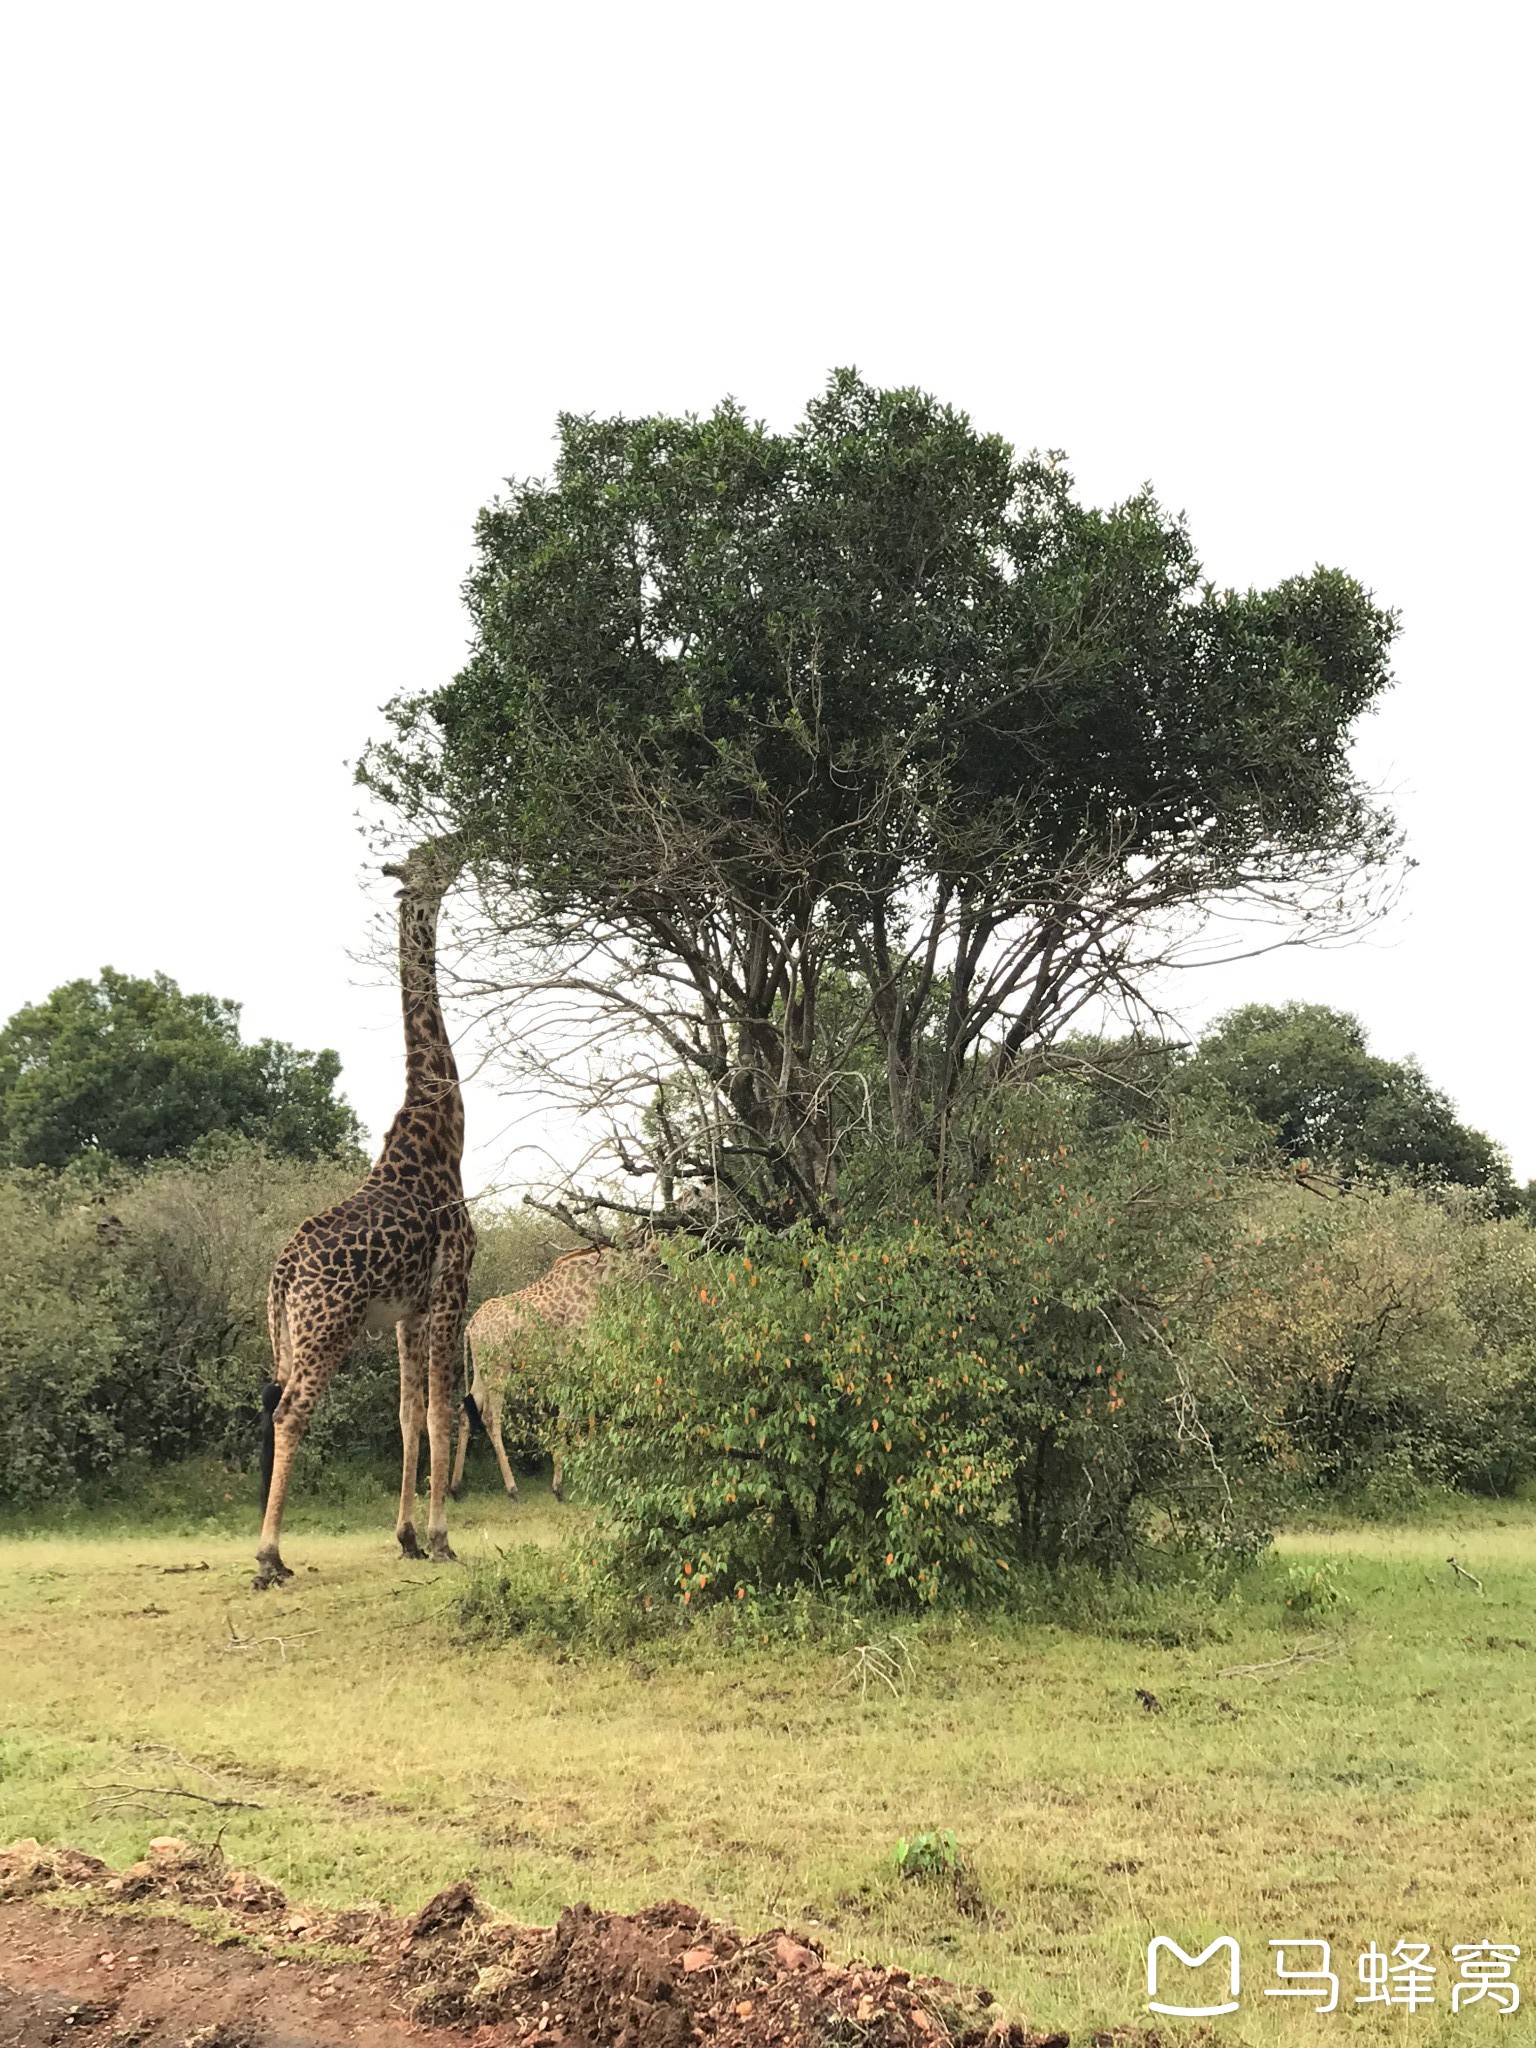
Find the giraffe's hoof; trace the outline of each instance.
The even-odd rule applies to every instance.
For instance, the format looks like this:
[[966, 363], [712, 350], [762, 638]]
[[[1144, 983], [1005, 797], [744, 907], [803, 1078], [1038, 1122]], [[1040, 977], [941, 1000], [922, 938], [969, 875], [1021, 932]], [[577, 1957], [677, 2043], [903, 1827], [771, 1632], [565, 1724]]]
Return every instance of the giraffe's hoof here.
[[269, 1558], [258, 1557], [258, 1570], [252, 1581], [252, 1590], [261, 1591], [275, 1585], [280, 1585], [293, 1576], [292, 1571], [284, 1565], [279, 1557], [274, 1556]]
[[450, 1546], [446, 1536], [432, 1538], [431, 1549], [431, 1560], [438, 1562], [457, 1562], [456, 1555]]
[[406, 1524], [396, 1532], [403, 1558], [416, 1561], [424, 1561], [425, 1555], [418, 1542], [413, 1525]]
[[448, 1490], [448, 1497], [455, 1502], [461, 1501], [463, 1494], [463, 1488], [461, 1484], [460, 1486], [451, 1486]]

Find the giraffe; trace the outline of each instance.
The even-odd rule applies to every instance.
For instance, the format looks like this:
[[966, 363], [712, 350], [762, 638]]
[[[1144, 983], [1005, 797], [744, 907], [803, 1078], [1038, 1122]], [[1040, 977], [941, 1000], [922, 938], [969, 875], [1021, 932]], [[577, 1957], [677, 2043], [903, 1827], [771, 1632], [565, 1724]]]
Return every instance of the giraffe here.
[[315, 1404], [359, 1332], [395, 1326], [399, 1356], [402, 1481], [396, 1532], [404, 1557], [423, 1558], [414, 1524], [417, 1468], [424, 1414], [431, 1452], [428, 1546], [432, 1559], [451, 1560], [445, 1512], [457, 1350], [475, 1241], [460, 1182], [464, 1115], [457, 1070], [436, 990], [436, 930], [441, 900], [462, 866], [463, 854], [454, 840], [428, 840], [384, 873], [399, 881], [399, 957], [406, 1057], [406, 1097], [385, 1138], [378, 1161], [357, 1193], [302, 1223], [274, 1265], [267, 1306], [275, 1376], [264, 1392], [262, 1523], [255, 1586], [262, 1589], [292, 1576], [279, 1555], [281, 1523], [294, 1455]]
[[[465, 1392], [461, 1427], [450, 1490], [456, 1500], [461, 1494], [468, 1442], [476, 1423], [484, 1429], [494, 1450], [508, 1497], [518, 1499], [517, 1483], [505, 1451], [499, 1422], [508, 1378], [525, 1362], [517, 1356], [518, 1341], [540, 1328], [573, 1334], [585, 1325], [596, 1308], [600, 1288], [620, 1274], [639, 1274], [649, 1279], [661, 1275], [661, 1263], [654, 1250], [599, 1246], [564, 1253], [541, 1279], [512, 1295], [487, 1299], [476, 1311], [465, 1330], [463, 1352]], [[557, 1500], [563, 1499], [563, 1466], [560, 1429], [556, 1428], [552, 1488]]]

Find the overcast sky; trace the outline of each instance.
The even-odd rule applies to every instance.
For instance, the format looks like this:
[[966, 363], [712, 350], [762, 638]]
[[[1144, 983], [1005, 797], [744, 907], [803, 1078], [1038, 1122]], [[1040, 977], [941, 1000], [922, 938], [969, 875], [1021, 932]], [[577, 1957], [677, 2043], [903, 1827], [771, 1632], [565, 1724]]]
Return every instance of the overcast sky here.
[[[0, 59], [7, 313], [1, 328], [5, 920], [0, 1015], [106, 963], [241, 1000], [248, 1032], [340, 1049], [347, 1090], [376, 1137], [399, 1102], [396, 992], [352, 961], [388, 888], [369, 874], [350, 768], [389, 696], [442, 682], [460, 663], [472, 518], [505, 477], [546, 469], [556, 411], [706, 410], [727, 392], [782, 427], [838, 364], [931, 389], [1023, 447], [1063, 448], [1089, 501], [1112, 501], [1147, 481], [1188, 520], [1217, 582], [1261, 585], [1320, 561], [1349, 569], [1403, 615], [1396, 692], [1360, 734], [1361, 768], [1394, 795], [1417, 864], [1393, 921], [1348, 951], [1291, 954], [1185, 978], [1176, 994], [1192, 1024], [1242, 999], [1312, 998], [1358, 1011], [1382, 1053], [1418, 1053], [1431, 1077], [1536, 1175], [1529, 905], [1533, 825], [1529, 13], [1512, 5], [923, 5], [444, 4], [49, 5], [9, 8]], [[470, 1086], [470, 1188], [519, 1177], [492, 1075]]]

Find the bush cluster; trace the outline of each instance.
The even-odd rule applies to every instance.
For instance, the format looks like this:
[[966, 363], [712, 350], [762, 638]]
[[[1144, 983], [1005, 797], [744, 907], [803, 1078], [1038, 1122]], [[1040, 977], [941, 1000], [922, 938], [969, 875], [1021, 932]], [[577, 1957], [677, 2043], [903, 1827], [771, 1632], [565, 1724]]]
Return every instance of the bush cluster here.
[[[672, 1286], [619, 1293], [584, 1345], [554, 1369], [565, 1413], [588, 1422], [572, 1431], [571, 1471], [602, 1511], [628, 1567], [688, 1603], [819, 1581], [898, 1601], [1000, 1593], [1020, 1565], [1124, 1557], [1153, 1522], [1187, 1542], [1250, 1550], [1266, 1530], [1263, 1490], [1233, 1484], [1250, 1451], [1240, 1403], [1208, 1354], [1182, 1346], [1178, 1304], [1222, 1233], [1234, 1162], [1233, 1132], [1192, 1106], [1166, 1134], [1087, 1132], [1069, 1093], [1039, 1090], [993, 1133], [992, 1171], [961, 1212], [827, 1237], [754, 1235], [740, 1254], [678, 1261]], [[1225, 1465], [1209, 1453], [1213, 1430], [1229, 1448]]]
[[1490, 1216], [1485, 1200], [1454, 1188], [1432, 1196], [1406, 1187], [1308, 1191], [1302, 1178], [1252, 1189], [1235, 1205], [1228, 1253], [1209, 1269], [1196, 1308], [1205, 1339], [1255, 1406], [1270, 1414], [1273, 1462], [1301, 1488], [1350, 1492], [1391, 1511], [1428, 1486], [1508, 1493], [1536, 1470], [1536, 1236], [1524, 1222]]
[[[1272, 1167], [1232, 1107], [1185, 1095], [1158, 1121], [1107, 1118], [1093, 1092], [1058, 1080], [1021, 1093], [967, 1142], [983, 1170], [945, 1206], [851, 1225], [837, 1239], [804, 1228], [715, 1254], [667, 1250], [668, 1283], [615, 1288], [581, 1346], [533, 1346], [523, 1391], [541, 1416], [564, 1410], [571, 1482], [597, 1510], [599, 1550], [559, 1599], [631, 1601], [636, 1618], [798, 1593], [862, 1605], [1018, 1601], [1041, 1574], [1078, 1566], [1234, 1564], [1255, 1553], [1278, 1515], [1323, 1491], [1389, 1513], [1442, 1486], [1507, 1493], [1536, 1473], [1536, 1234], [1466, 1190], [1312, 1186], [1315, 1176]], [[11, 1170], [0, 1180], [0, 1502], [67, 1496], [83, 1480], [210, 1453], [243, 1468], [255, 1450], [258, 1392], [269, 1370], [264, 1299], [272, 1258], [297, 1222], [355, 1185], [357, 1164], [278, 1159], [245, 1142], [220, 1141], [193, 1159], [113, 1174]], [[300, 1477], [338, 1459], [396, 1455], [397, 1368], [392, 1340], [362, 1339], [313, 1418]], [[473, 1300], [526, 1285], [560, 1248], [538, 1221], [482, 1217]]]
[[568, 1469], [600, 1514], [613, 1566], [642, 1597], [697, 1606], [810, 1584], [901, 1604], [1002, 1598], [1028, 1567], [1128, 1563], [1157, 1549], [1236, 1560], [1261, 1548], [1275, 1517], [1302, 1488], [1442, 1484], [1510, 1487], [1536, 1467], [1536, 1354], [1528, 1311], [1536, 1284], [1536, 1238], [1521, 1224], [1490, 1221], [1470, 1199], [1438, 1200], [1413, 1191], [1320, 1194], [1253, 1161], [1249, 1129], [1216, 1106], [1186, 1100], [1161, 1128], [1097, 1127], [1082, 1094], [1046, 1086], [1015, 1102], [989, 1137], [990, 1172], [951, 1213], [822, 1234], [754, 1235], [736, 1254], [672, 1258], [671, 1285], [616, 1291], [583, 1346], [548, 1361], [552, 1389], [571, 1425]]
[[[195, 1158], [132, 1170], [0, 1172], [0, 1501], [18, 1504], [70, 1494], [83, 1478], [208, 1452], [243, 1468], [255, 1451], [260, 1388], [270, 1373], [265, 1291], [274, 1257], [298, 1222], [356, 1187], [360, 1162], [308, 1162], [274, 1156], [242, 1140], [205, 1143]], [[302, 1455], [306, 1471], [339, 1456], [398, 1452], [398, 1371], [393, 1338], [361, 1338], [314, 1414]], [[524, 1217], [481, 1218], [474, 1301], [527, 1284], [554, 1255], [545, 1228]]]

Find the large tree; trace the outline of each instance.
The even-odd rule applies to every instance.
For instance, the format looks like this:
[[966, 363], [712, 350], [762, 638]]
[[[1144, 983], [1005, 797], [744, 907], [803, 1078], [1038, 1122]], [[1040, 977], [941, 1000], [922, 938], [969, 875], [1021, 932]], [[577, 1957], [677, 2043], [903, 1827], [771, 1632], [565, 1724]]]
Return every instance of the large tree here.
[[1286, 1155], [1342, 1172], [1399, 1174], [1428, 1184], [1447, 1183], [1488, 1189], [1503, 1210], [1513, 1211], [1518, 1202], [1506, 1156], [1490, 1137], [1461, 1123], [1449, 1098], [1430, 1084], [1416, 1060], [1391, 1061], [1370, 1052], [1363, 1027], [1355, 1016], [1317, 1004], [1293, 1002], [1277, 1006], [1249, 1005], [1229, 1013], [1201, 1039], [1192, 1069], [1213, 1075], [1263, 1123], [1273, 1128]]
[[0, 1157], [12, 1165], [61, 1167], [81, 1157], [107, 1157], [133, 1165], [188, 1152], [197, 1141], [219, 1132], [258, 1139], [274, 1152], [310, 1160], [355, 1151], [362, 1136], [355, 1113], [335, 1091], [341, 1065], [335, 1051], [303, 1052], [281, 1041], [241, 1042], [238, 1004], [202, 994], [186, 994], [166, 974], [137, 979], [107, 967], [96, 981], [82, 979], [62, 985], [41, 1002], [19, 1010], [0, 1031]]
[[484, 992], [501, 1003], [507, 1041], [552, 1084], [572, 1076], [613, 1111], [623, 1164], [659, 1179], [691, 1216], [835, 1219], [849, 1134], [879, 1123], [942, 1183], [954, 1174], [958, 1112], [1098, 996], [1136, 1000], [1149, 973], [1217, 903], [1332, 929], [1361, 915], [1394, 839], [1347, 763], [1351, 727], [1385, 687], [1393, 622], [1346, 573], [1321, 568], [1265, 591], [1219, 591], [1205, 581], [1186, 529], [1145, 491], [1105, 512], [1080, 505], [1058, 457], [1023, 456], [921, 391], [876, 389], [842, 371], [793, 432], [773, 433], [728, 403], [707, 418], [563, 419], [553, 477], [515, 484], [481, 515], [467, 595], [475, 637], [468, 665], [443, 689], [392, 704], [393, 738], [367, 753], [359, 773], [407, 825], [464, 833], [481, 890]]

